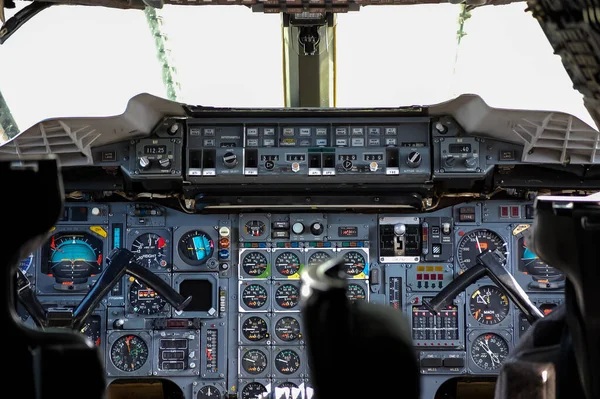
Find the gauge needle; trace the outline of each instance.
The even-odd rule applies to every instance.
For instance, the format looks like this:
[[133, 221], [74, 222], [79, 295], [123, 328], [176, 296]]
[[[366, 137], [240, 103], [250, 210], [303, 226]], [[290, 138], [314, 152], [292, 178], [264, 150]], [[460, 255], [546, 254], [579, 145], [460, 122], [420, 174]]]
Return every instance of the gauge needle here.
[[481, 246], [477, 236], [475, 236], [476, 241], [478, 250], [479, 250], [479, 253], [482, 253]]

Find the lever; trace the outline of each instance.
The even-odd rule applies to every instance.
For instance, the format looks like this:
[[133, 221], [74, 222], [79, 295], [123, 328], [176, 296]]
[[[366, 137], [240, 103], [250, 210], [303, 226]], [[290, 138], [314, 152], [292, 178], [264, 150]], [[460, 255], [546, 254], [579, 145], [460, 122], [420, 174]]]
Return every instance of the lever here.
[[19, 269], [17, 269], [17, 294], [18, 299], [38, 327], [43, 328], [47, 326], [47, 320], [45, 310], [43, 306], [39, 301], [31, 288], [30, 282], [23, 272]]

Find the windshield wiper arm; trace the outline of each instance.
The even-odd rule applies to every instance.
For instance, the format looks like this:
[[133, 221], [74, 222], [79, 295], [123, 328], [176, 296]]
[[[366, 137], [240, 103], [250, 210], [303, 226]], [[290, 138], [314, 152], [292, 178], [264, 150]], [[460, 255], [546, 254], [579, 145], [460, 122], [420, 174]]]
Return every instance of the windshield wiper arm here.
[[0, 29], [0, 45], [4, 43], [6, 40], [33, 17], [43, 10], [57, 3], [35, 1], [30, 4], [18, 12], [4, 23]]

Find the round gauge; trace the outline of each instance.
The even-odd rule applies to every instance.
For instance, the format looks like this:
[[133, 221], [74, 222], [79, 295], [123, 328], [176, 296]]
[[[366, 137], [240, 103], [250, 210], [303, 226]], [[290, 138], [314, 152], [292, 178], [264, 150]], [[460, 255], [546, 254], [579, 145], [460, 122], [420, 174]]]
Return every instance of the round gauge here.
[[152, 289], [138, 280], [131, 277], [130, 280], [133, 279], [130, 286], [129, 293], [129, 302], [134, 313], [145, 315], [153, 315], [162, 311], [167, 302]]
[[268, 299], [268, 295], [266, 289], [262, 285], [256, 284], [249, 284], [243, 289], [242, 296], [242, 300], [245, 305], [249, 308], [253, 309], [257, 309], [262, 307], [266, 304]]
[[262, 221], [256, 220], [252, 220], [254, 221], [249, 221], [245, 223], [244, 227], [244, 231], [246, 235], [254, 237], [260, 237], [264, 235], [266, 231], [266, 227], [264, 223]]
[[524, 237], [520, 237], [518, 241], [518, 253], [519, 257], [518, 266], [519, 271], [530, 275], [536, 279], [546, 279], [555, 280], [562, 279], [563, 277], [562, 273], [558, 270], [550, 266], [544, 262], [528, 248]]
[[504, 338], [496, 334], [490, 333], [478, 336], [471, 345], [471, 356], [475, 364], [482, 369], [491, 371], [499, 369], [509, 353], [509, 348], [507, 343]]
[[283, 284], [278, 287], [275, 293], [275, 300], [278, 305], [282, 308], [287, 309], [291, 309], [297, 306], [299, 302], [299, 289], [295, 285], [289, 284]]
[[274, 399], [297, 399], [303, 397], [297, 384], [288, 381], [280, 383], [275, 389]]
[[287, 342], [291, 342], [296, 340], [302, 337], [299, 321], [293, 317], [283, 317], [277, 321], [275, 325], [275, 333], [278, 338], [282, 341]]
[[477, 264], [477, 256], [485, 250], [495, 251], [496, 249], [500, 250], [505, 257], [507, 256], [507, 244], [498, 234], [490, 230], [483, 229], [471, 231], [463, 236], [458, 246], [458, 261], [461, 269], [465, 270]]
[[250, 252], [245, 255], [242, 261], [242, 268], [245, 273], [250, 276], [255, 277], [259, 276], [266, 272], [268, 265], [268, 261], [264, 254], [260, 252]]
[[215, 387], [211, 385], [208, 385], [201, 387], [197, 394], [197, 399], [217, 399], [221, 398], [221, 394], [219, 390]]
[[146, 233], [137, 237], [131, 245], [131, 252], [135, 254], [135, 258], [136, 262], [148, 268], [157, 268], [161, 267], [163, 268], [167, 266], [168, 258], [168, 247], [167, 240], [159, 235], [154, 233]]
[[268, 397], [268, 392], [265, 386], [258, 382], [249, 382], [242, 390], [242, 399], [264, 399]]
[[258, 342], [263, 340], [269, 338], [268, 329], [266, 321], [262, 318], [257, 316], [251, 316], [244, 321], [242, 325], [242, 333], [245, 338], [250, 341], [254, 342]]
[[58, 283], [67, 285], [87, 283], [88, 278], [94, 275], [101, 273], [102, 269], [103, 249], [103, 241], [99, 238], [89, 233], [63, 232], [52, 236], [46, 248], [44, 261], [42, 263], [42, 272], [48, 275], [52, 275]]
[[279, 352], [276, 356], [274, 360], [276, 369], [281, 373], [287, 375], [293, 374], [297, 372], [300, 368], [301, 364], [300, 357], [294, 350], [288, 349], [284, 349]]
[[87, 320], [80, 332], [86, 336], [97, 346], [99, 346], [101, 342], [101, 317], [98, 315], [91, 315]]
[[33, 258], [34, 256], [32, 252], [30, 255], [20, 261], [19, 267], [23, 274], [27, 274], [28, 271], [33, 263]]
[[266, 370], [268, 362], [265, 353], [258, 349], [250, 349], [243, 354], [241, 364], [242, 362], [242, 368], [248, 373], [253, 375], [257, 375], [262, 373]]
[[353, 284], [348, 284], [346, 295], [349, 300], [353, 302], [359, 300], [366, 300], [366, 294], [365, 290], [361, 285], [352, 283]]
[[509, 308], [509, 302], [507, 296], [502, 290], [495, 286], [483, 286], [478, 289], [472, 294], [469, 302], [470, 312], [473, 318], [482, 324], [489, 325], [497, 324], [503, 321], [508, 314]]
[[351, 252], [346, 252], [343, 256], [345, 272], [348, 276], [356, 276], [364, 272], [366, 265], [366, 261], [362, 253], [355, 251], [349, 251]]
[[128, 372], [132, 372], [137, 370], [144, 366], [148, 359], [149, 355], [148, 347], [145, 341], [137, 335], [126, 335], [117, 339], [113, 344], [110, 351], [110, 358], [116, 368], [122, 371]]
[[296, 274], [300, 271], [301, 263], [299, 256], [292, 252], [285, 252], [278, 255], [275, 261], [275, 267], [277, 271], [280, 275], [287, 276], [291, 276]]
[[331, 255], [329, 253], [321, 251], [317, 251], [319, 252], [314, 252], [308, 259], [307, 263], [308, 267], [312, 267], [317, 266], [325, 262], [330, 259], [331, 259]]
[[179, 254], [184, 261], [190, 265], [197, 266], [204, 264], [211, 256], [214, 251], [214, 242], [208, 234], [200, 230], [193, 230], [184, 234], [180, 239], [178, 245], [178, 250]]

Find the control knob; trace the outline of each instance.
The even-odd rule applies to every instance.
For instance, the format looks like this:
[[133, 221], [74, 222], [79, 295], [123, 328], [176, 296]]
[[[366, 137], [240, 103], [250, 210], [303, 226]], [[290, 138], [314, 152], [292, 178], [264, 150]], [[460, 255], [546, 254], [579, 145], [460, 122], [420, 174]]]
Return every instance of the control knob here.
[[231, 151], [227, 151], [223, 156], [223, 163], [225, 167], [230, 168], [234, 168], [238, 163], [237, 155]]
[[447, 156], [445, 160], [445, 165], [448, 167], [453, 167], [456, 163], [456, 158], [453, 156]]
[[159, 160], [159, 164], [162, 169], [169, 169], [171, 165], [171, 160], [167, 158], [162, 158]]
[[310, 229], [311, 233], [315, 236], [319, 236], [320, 235], [324, 232], [324, 228], [322, 223], [318, 222], [314, 222], [310, 227]]
[[407, 161], [407, 165], [411, 168], [416, 168], [420, 166], [422, 161], [422, 157], [420, 153], [415, 151], [412, 151], [408, 156]]
[[469, 157], [464, 160], [464, 163], [467, 168], [475, 168], [477, 165], [477, 159], [473, 157]]
[[394, 231], [395, 235], [399, 236], [403, 236], [406, 232], [406, 225], [401, 223], [397, 223], [399, 224], [394, 225]]
[[145, 156], [141, 156], [143, 157], [140, 157], [138, 162], [139, 164], [140, 169], [145, 170], [149, 169], [151, 165], [151, 161]]
[[301, 222], [297, 222], [292, 225], [292, 232], [297, 235], [299, 235], [303, 233], [304, 231], [304, 226]]

